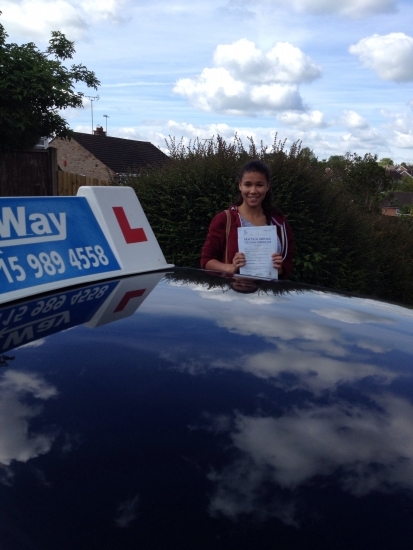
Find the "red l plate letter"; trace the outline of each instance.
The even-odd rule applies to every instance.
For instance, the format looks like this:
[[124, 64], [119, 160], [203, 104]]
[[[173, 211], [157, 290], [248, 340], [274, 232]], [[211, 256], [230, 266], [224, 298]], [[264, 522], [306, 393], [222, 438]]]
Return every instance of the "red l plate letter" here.
[[123, 207], [112, 207], [127, 244], [131, 244], [135, 243], [144, 242], [148, 240], [144, 231], [143, 228], [131, 228]]
[[119, 312], [123, 310], [132, 298], [140, 297], [144, 294], [145, 290], [146, 289], [142, 289], [140, 290], [130, 291], [125, 294], [114, 311], [115, 312]]

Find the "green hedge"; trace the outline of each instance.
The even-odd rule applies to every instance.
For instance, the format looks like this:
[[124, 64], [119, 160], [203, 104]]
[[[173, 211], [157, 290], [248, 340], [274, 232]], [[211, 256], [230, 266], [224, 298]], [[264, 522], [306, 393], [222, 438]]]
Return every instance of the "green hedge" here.
[[203, 142], [197, 140], [186, 148], [172, 139], [169, 143], [171, 160], [162, 167], [141, 170], [138, 175], [128, 178], [125, 184], [134, 188], [168, 262], [184, 267], [199, 267], [200, 252], [213, 216], [230, 205], [238, 194], [236, 175], [243, 164], [254, 158], [263, 159], [272, 169], [272, 187], [275, 203], [287, 216], [293, 230], [296, 244], [292, 280], [349, 291], [373, 295], [387, 299], [413, 304], [413, 225], [409, 219], [390, 219], [371, 209], [363, 209], [354, 193], [355, 171], [347, 170], [351, 184], [346, 186], [345, 178], [335, 181], [325, 175], [325, 165], [299, 149], [300, 145], [296, 142], [288, 152], [284, 143], [276, 139], [270, 150], [263, 146], [258, 149], [251, 139], [247, 150], [239, 139], [229, 144], [219, 137]]

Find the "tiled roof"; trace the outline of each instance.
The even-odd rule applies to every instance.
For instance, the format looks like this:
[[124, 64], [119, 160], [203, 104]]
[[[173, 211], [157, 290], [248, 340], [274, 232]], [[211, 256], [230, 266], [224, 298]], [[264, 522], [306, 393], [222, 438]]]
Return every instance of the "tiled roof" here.
[[389, 207], [393, 206], [398, 207], [408, 204], [413, 204], [413, 192], [401, 192], [395, 191], [397, 192], [392, 192], [391, 196], [383, 201], [381, 205], [383, 207]]
[[141, 168], [150, 165], [159, 165], [164, 163], [168, 160], [168, 156], [166, 155], [150, 142], [141, 141], [112, 137], [87, 134], [78, 132], [74, 132], [72, 138], [91, 153], [108, 167], [116, 173], [136, 172]]

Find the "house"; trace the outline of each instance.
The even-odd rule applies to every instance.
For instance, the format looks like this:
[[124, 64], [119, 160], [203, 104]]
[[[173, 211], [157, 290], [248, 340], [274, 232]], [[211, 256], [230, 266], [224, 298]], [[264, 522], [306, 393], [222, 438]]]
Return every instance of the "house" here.
[[381, 206], [382, 214], [389, 216], [399, 216], [401, 207], [408, 205], [413, 204], [413, 192], [404, 192], [396, 191], [391, 193], [391, 196], [384, 200]]
[[413, 167], [411, 166], [407, 166], [402, 165], [398, 166], [388, 166], [386, 167], [386, 171], [387, 175], [391, 177], [394, 180], [400, 180], [403, 176], [412, 177], [413, 177]]
[[136, 173], [142, 168], [155, 165], [162, 165], [170, 158], [150, 142], [133, 140], [114, 137], [108, 137], [101, 127], [98, 127], [93, 135], [78, 132], [74, 132], [71, 141], [58, 138], [52, 140], [49, 146], [57, 149], [57, 162], [59, 170], [106, 180], [118, 179], [122, 175], [128, 173]]

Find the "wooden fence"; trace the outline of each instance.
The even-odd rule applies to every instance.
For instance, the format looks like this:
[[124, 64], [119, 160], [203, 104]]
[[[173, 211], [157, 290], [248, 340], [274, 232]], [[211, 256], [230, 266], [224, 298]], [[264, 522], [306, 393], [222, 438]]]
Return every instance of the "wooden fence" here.
[[80, 175], [67, 172], [59, 171], [57, 179], [58, 181], [58, 196], [75, 196], [80, 186], [105, 186], [109, 185], [109, 181]]
[[57, 180], [56, 176], [57, 170], [56, 149], [50, 147], [47, 149], [36, 149], [29, 151], [19, 151], [0, 154], [0, 196], [4, 197], [19, 196], [52, 196], [57, 194]]

